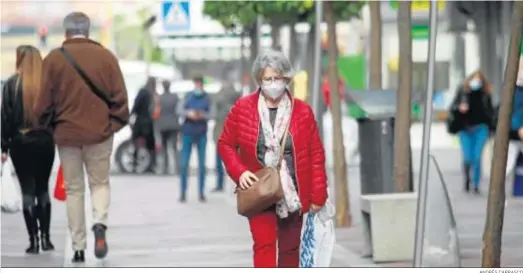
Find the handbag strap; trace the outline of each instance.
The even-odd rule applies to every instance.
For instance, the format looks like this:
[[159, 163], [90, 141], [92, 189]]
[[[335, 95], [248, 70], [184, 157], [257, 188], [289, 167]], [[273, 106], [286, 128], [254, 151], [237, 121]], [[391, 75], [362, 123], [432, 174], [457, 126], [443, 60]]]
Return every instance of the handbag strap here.
[[[70, 54], [63, 46], [59, 49], [69, 63], [75, 70], [84, 81], [89, 88], [92, 92], [94, 94], [106, 104], [109, 109], [110, 109], [116, 104], [105, 92], [98, 88], [86, 74], [79, 66], [78, 64]], [[126, 124], [128, 123], [117, 116], [110, 115], [112, 116], [110, 117], [122, 124]]]
[[294, 107], [294, 100], [291, 96], [291, 107], [290, 116], [283, 135], [283, 140], [282, 140], [280, 152], [279, 159], [277, 166], [277, 170], [280, 170], [282, 162], [284, 158], [285, 147], [287, 140], [288, 137], [291, 120]]
[[99, 89], [86, 74], [79, 66], [78, 64], [70, 54], [63, 46], [59, 49], [69, 63], [75, 70], [84, 81], [91, 91], [98, 97], [110, 108], [114, 105], [114, 102], [108, 97], [106, 93]]

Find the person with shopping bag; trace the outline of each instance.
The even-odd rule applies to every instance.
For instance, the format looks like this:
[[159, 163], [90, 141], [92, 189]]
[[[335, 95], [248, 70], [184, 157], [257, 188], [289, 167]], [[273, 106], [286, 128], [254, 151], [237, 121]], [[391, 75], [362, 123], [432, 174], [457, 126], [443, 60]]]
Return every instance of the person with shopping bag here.
[[325, 168], [325, 154], [314, 115], [310, 106], [303, 101], [293, 98], [288, 88], [294, 73], [289, 61], [281, 51], [267, 50], [259, 55], [253, 65], [252, 74], [259, 87], [249, 95], [241, 98], [235, 103], [225, 121], [222, 133], [218, 141], [218, 151], [228, 174], [237, 185], [238, 197], [266, 184], [278, 182], [275, 193], [272, 197], [280, 195], [281, 199], [270, 199], [276, 202], [263, 204], [257, 200], [250, 200], [266, 207], [257, 211], [252, 210], [247, 213], [243, 206], [249, 206], [244, 202], [239, 203], [238, 211], [243, 215], [248, 217], [250, 228], [254, 243], [254, 267], [299, 267], [300, 258], [299, 251], [301, 236], [303, 213], [320, 211], [327, 200], [327, 178]]
[[2, 162], [6, 161], [9, 154], [18, 178], [23, 198], [23, 215], [29, 238], [30, 243], [25, 253], [38, 254], [40, 249], [40, 244], [43, 251], [55, 250], [50, 238], [51, 204], [48, 189], [48, 183], [55, 155], [54, 141], [52, 132], [49, 128], [49, 120], [39, 120], [34, 110], [35, 103], [41, 94], [42, 62], [41, 54], [35, 47], [28, 45], [18, 46], [16, 53], [16, 66], [17, 72], [7, 80], [3, 90], [3, 97], [1, 107], [1, 125], [2, 129], [1, 138]]

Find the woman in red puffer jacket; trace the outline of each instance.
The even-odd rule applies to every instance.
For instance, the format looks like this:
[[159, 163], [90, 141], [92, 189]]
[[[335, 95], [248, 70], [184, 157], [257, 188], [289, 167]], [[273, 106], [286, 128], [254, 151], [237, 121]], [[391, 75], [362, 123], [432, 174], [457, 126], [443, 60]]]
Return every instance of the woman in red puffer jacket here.
[[253, 68], [253, 75], [260, 86], [255, 92], [238, 100], [231, 110], [225, 122], [222, 134], [218, 142], [218, 151], [230, 176], [241, 189], [249, 188], [257, 180], [254, 173], [266, 166], [277, 166], [283, 136], [288, 123], [289, 133], [284, 149], [284, 155], [280, 175], [285, 197], [273, 207], [249, 219], [250, 228], [254, 242], [254, 267], [298, 267], [300, 239], [302, 224], [302, 214], [310, 211], [317, 212], [324, 206], [327, 198], [327, 182], [324, 150], [313, 113], [309, 105], [292, 97], [287, 87], [293, 75], [292, 68], [287, 58], [280, 51], [270, 50], [258, 56]]

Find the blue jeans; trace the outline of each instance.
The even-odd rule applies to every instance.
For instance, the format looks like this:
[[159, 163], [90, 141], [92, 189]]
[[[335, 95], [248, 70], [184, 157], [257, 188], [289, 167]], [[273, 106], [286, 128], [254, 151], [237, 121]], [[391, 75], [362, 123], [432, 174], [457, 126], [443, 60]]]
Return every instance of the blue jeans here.
[[481, 165], [482, 153], [487, 141], [489, 137], [489, 129], [486, 124], [482, 124], [464, 130], [459, 132], [460, 143], [463, 155], [464, 163], [469, 165], [472, 169], [472, 182], [474, 186], [478, 186], [481, 178]]
[[222, 161], [218, 152], [217, 150], [216, 153], [216, 167], [217, 183], [216, 188], [219, 189], [223, 189], [224, 185], [224, 169]]
[[205, 184], [206, 167], [205, 160], [206, 153], [207, 135], [201, 135], [197, 136], [182, 136], [181, 163], [181, 195], [185, 197], [187, 189], [189, 166], [190, 158], [192, 150], [193, 145], [196, 145], [197, 150], [198, 162], [198, 170], [199, 192], [199, 196], [204, 196]]

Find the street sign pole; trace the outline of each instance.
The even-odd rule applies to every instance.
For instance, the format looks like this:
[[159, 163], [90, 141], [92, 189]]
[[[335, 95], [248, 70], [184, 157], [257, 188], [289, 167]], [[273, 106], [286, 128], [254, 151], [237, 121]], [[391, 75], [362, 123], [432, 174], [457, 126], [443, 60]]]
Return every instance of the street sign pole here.
[[[316, 37], [314, 44], [314, 65], [313, 86], [309, 92], [312, 92], [312, 108], [316, 117], [318, 121], [323, 118], [320, 115], [319, 106], [319, 102], [321, 74], [321, 24], [323, 20], [323, 3], [321, 0], [317, 0], [315, 3], [315, 8], [316, 20], [315, 29], [310, 29], [309, 34], [310, 36], [314, 30]], [[323, 134], [322, 130], [320, 134]]]
[[437, 31], [437, 14], [438, 4], [436, 0], [430, 0], [429, 27], [429, 33], [428, 56], [427, 62], [428, 64], [428, 73], [426, 99], [424, 108], [423, 131], [423, 138], [421, 156], [421, 169], [419, 178], [418, 197], [417, 205], [416, 226], [413, 267], [422, 267], [423, 247], [423, 241], [425, 229], [426, 208], [429, 159], [431, 126], [432, 118], [432, 102], [434, 90], [435, 70], [436, 41]]

